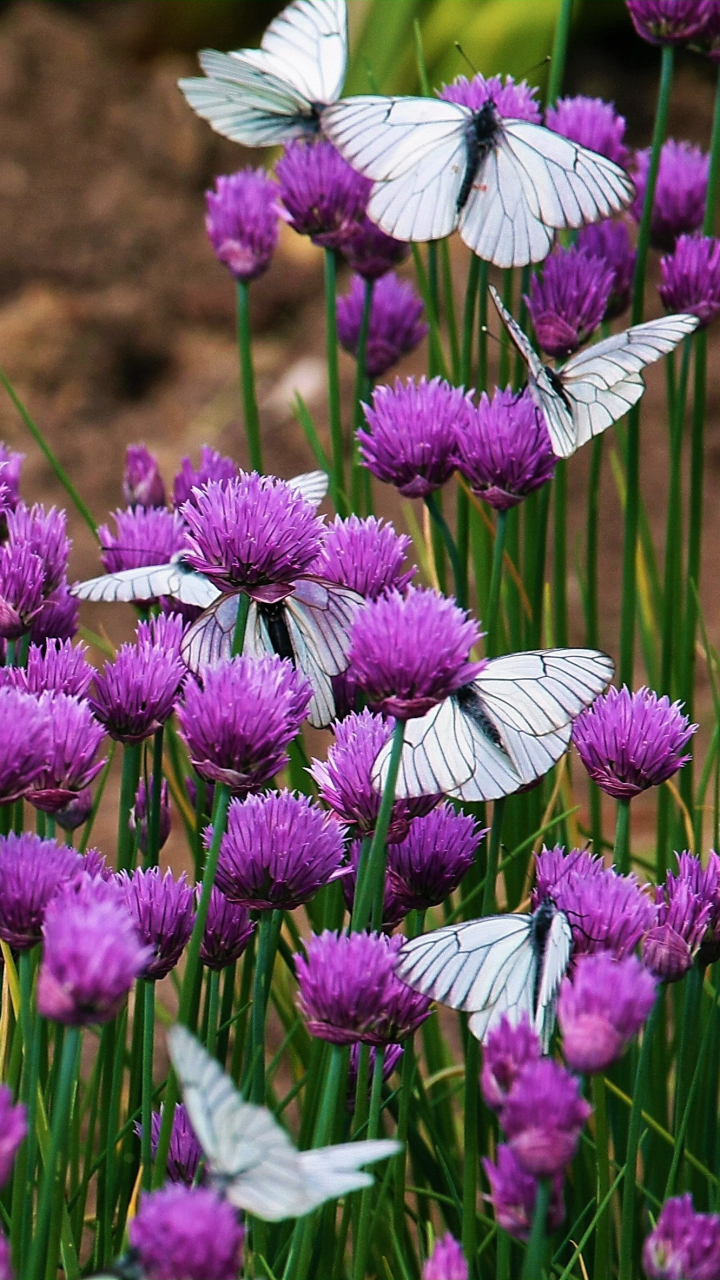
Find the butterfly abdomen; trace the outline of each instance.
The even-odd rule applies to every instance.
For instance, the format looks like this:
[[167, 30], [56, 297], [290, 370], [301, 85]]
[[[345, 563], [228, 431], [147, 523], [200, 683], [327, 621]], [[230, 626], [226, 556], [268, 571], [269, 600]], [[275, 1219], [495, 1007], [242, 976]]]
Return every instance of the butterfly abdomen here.
[[545, 364], [544, 369], [553, 390], [562, 400], [568, 410], [572, 415], [572, 405], [564, 387], [562, 380], [556, 371]]
[[531, 939], [536, 958], [536, 965], [533, 998], [533, 1008], [537, 1012], [543, 969], [543, 965], [548, 938], [554, 917], [557, 909], [551, 898], [544, 898], [532, 916], [531, 931]]
[[266, 626], [269, 638], [274, 652], [280, 657], [288, 660], [295, 666], [295, 657], [286, 620], [284, 606], [282, 602], [272, 604], [258, 603], [258, 610]]
[[497, 746], [504, 749], [501, 737], [496, 727], [485, 712], [480, 698], [471, 684], [460, 688], [454, 696], [464, 714], [470, 718], [485, 736]]
[[494, 146], [497, 136], [499, 124], [496, 108], [492, 102], [488, 101], [469, 118], [466, 133], [467, 162], [456, 204], [457, 214], [461, 212], [468, 200], [476, 178], [488, 153]]

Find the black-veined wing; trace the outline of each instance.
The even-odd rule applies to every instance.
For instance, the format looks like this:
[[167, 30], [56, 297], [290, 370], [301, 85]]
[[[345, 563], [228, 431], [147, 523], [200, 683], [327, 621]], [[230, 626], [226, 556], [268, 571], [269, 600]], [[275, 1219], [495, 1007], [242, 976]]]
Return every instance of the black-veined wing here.
[[97, 602], [142, 602], [167, 596], [184, 603], [206, 609], [220, 596], [220, 592], [208, 578], [185, 565], [179, 558], [168, 564], [128, 569], [104, 575], [73, 585], [70, 589], [71, 594], [84, 601]]
[[572, 947], [572, 931], [568, 918], [562, 911], [556, 910], [553, 915], [543, 948], [536, 995], [535, 1028], [547, 1052], [555, 1022], [556, 1009], [560, 986], [568, 968]]

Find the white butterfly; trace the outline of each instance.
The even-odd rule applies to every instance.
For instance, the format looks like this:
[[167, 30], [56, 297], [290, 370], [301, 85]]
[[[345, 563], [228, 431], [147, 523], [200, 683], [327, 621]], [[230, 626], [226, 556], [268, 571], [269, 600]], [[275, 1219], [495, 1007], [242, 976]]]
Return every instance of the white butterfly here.
[[231, 1204], [269, 1222], [306, 1215], [325, 1202], [372, 1184], [372, 1175], [362, 1172], [360, 1166], [388, 1158], [401, 1150], [401, 1144], [394, 1140], [360, 1141], [299, 1152], [268, 1109], [243, 1101], [229, 1077], [192, 1034], [178, 1024], [171, 1029], [168, 1037], [172, 1061], [182, 1087], [185, 1105], [206, 1159], [212, 1179], [220, 1187]]
[[546, 422], [555, 454], [560, 457], [567, 457], [619, 419], [639, 400], [646, 388], [640, 371], [671, 351], [698, 326], [698, 318], [691, 314], [676, 314], [638, 325], [601, 341], [572, 357], [557, 371], [541, 361], [523, 332], [503, 305], [495, 288], [490, 285], [490, 292], [501, 319], [527, 366], [529, 389]]
[[457, 228], [471, 251], [501, 267], [522, 266], [546, 257], [556, 228], [577, 227], [600, 220], [630, 204], [635, 192], [630, 178], [617, 164], [539, 125], [522, 120], [502, 118], [491, 101], [475, 112], [460, 104], [432, 98], [366, 96], [350, 98], [328, 107], [322, 115], [322, 130], [351, 165], [374, 182], [367, 213], [386, 233], [404, 241], [440, 240]]
[[268, 27], [258, 48], [226, 53], [206, 49], [198, 56], [206, 78], [180, 79], [179, 86], [191, 106], [219, 133], [246, 146], [272, 146], [318, 132], [322, 109], [339, 98], [345, 77], [347, 58], [347, 16], [345, 0], [295, 0]]
[[[421, 717], [406, 721], [404, 742], [395, 794], [399, 799], [441, 793], [468, 801], [487, 801], [508, 795], [541, 779], [565, 752], [570, 744], [573, 719], [601, 693], [613, 677], [614, 663], [605, 653], [589, 649], [551, 649], [511, 654], [489, 660], [477, 678]], [[375, 761], [372, 778], [375, 788], [384, 788], [390, 756], [390, 747], [384, 747]]]
[[492, 916], [459, 925], [450, 925], [405, 942], [399, 953], [395, 968], [399, 977], [411, 987], [442, 1004], [470, 1013], [469, 1030], [482, 1043], [505, 1014], [514, 1026], [526, 1015], [530, 1019], [547, 1053], [552, 1035], [558, 991], [570, 959], [572, 934], [567, 916], [547, 897], [533, 913]]

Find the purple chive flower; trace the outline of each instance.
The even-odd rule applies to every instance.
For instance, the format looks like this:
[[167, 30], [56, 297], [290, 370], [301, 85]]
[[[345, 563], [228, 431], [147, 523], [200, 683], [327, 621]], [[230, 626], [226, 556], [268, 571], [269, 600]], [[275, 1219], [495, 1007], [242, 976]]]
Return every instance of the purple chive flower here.
[[73, 831], [86, 822], [90, 816], [93, 808], [93, 797], [92, 790], [88, 787], [74, 794], [70, 800], [60, 809], [53, 814], [56, 822], [63, 830]]
[[144, 444], [127, 446], [123, 483], [123, 495], [128, 507], [164, 508], [166, 500], [165, 488], [160, 472], [157, 458], [147, 448]]
[[479, 637], [477, 625], [449, 598], [442, 597], [433, 591], [410, 586], [404, 596], [395, 591], [368, 603], [358, 615], [353, 627], [350, 656], [351, 672], [373, 708], [402, 720], [421, 716], [457, 689], [473, 680], [485, 664], [468, 661], [470, 650]]
[[698, 962], [703, 966], [713, 963], [720, 957], [720, 856], [711, 850], [706, 867], [702, 866], [699, 859], [690, 853], [685, 852], [678, 854], [678, 879], [687, 881], [693, 892], [705, 903], [709, 904], [710, 908], [707, 930], [698, 952]]
[[604, 317], [613, 287], [614, 277], [612, 270], [603, 259], [592, 257], [574, 247], [566, 249], [558, 246], [546, 260], [540, 273], [531, 277], [530, 296], [525, 298], [531, 315], [538, 343], [543, 351], [556, 358], [566, 358], [588, 339]]
[[688, 717], [682, 714], [680, 702], [671, 703], [666, 695], [659, 697], [644, 686], [632, 695], [625, 685], [619, 690], [611, 688], [576, 719], [573, 728], [573, 741], [590, 776], [603, 791], [617, 799], [629, 799], [652, 786], [658, 786], [674, 775], [692, 756], [686, 749], [698, 726], [690, 723]]
[[19, 638], [28, 631], [33, 620], [41, 611], [44, 601], [44, 568], [42, 560], [25, 544], [6, 544], [0, 547], [0, 637], [6, 640]]
[[[148, 813], [148, 798], [145, 780], [141, 778], [135, 798], [135, 803], [129, 815], [129, 825], [133, 835], [137, 834], [138, 846], [143, 854], [147, 854], [149, 846]], [[169, 837], [172, 823], [167, 779], [163, 779], [161, 784], [160, 801], [160, 816], [158, 834], [159, 838], [158, 851], [163, 848]], [[149, 789], [151, 798], [153, 791], [153, 781], [152, 776], [149, 780]]]
[[[372, 378], [377, 378], [397, 364], [401, 357], [415, 349], [428, 332], [428, 324], [422, 319], [423, 303], [409, 283], [400, 280], [391, 272], [378, 280], [374, 288], [366, 344], [366, 372]], [[365, 286], [361, 277], [355, 275], [351, 281], [350, 292], [337, 298], [337, 322], [340, 345], [351, 355], [356, 356], [363, 315]]]
[[193, 490], [203, 488], [211, 481], [219, 483], [238, 478], [239, 469], [236, 463], [230, 458], [222, 455], [208, 446], [202, 446], [200, 466], [194, 469], [188, 456], [182, 459], [181, 469], [175, 477], [173, 489], [173, 504], [178, 509], [187, 501], [194, 501]]
[[[532, 1225], [538, 1189], [538, 1181], [525, 1171], [511, 1149], [506, 1144], [498, 1144], [495, 1164], [485, 1157], [482, 1162], [490, 1187], [489, 1199], [493, 1205], [497, 1224], [515, 1238], [524, 1241], [528, 1240]], [[547, 1221], [548, 1230], [553, 1233], [562, 1223], [565, 1215], [562, 1193], [562, 1173], [554, 1177]]]
[[86, 661], [87, 648], [82, 644], [74, 645], [68, 640], [50, 640], [43, 649], [35, 644], [31, 644], [28, 651], [26, 668], [22, 672], [28, 692], [39, 695], [45, 692], [61, 693], [84, 699], [95, 674], [94, 668]]
[[49, 763], [52, 752], [52, 739], [47, 706], [34, 697], [18, 689], [7, 687], [0, 689], [0, 803], [5, 804], [28, 793]]
[[389, 844], [387, 850], [387, 881], [404, 906], [403, 915], [412, 909], [423, 910], [441, 903], [457, 888], [474, 861], [478, 846], [486, 831], [478, 828], [471, 816], [457, 812], [450, 805], [444, 804], [425, 816], [412, 819], [407, 836], [399, 843]]
[[209, 968], [219, 972], [242, 955], [253, 934], [255, 927], [245, 906], [230, 901], [217, 887], [213, 885], [200, 953], [201, 961]]
[[422, 1280], [468, 1280], [469, 1270], [461, 1246], [451, 1234], [447, 1233], [444, 1237], [437, 1240], [432, 1254], [423, 1265]]
[[14, 1280], [14, 1273], [12, 1269], [11, 1260], [10, 1244], [4, 1234], [0, 1230], [0, 1280]]
[[188, 526], [186, 562], [206, 575], [223, 590], [249, 589], [274, 584], [288, 584], [311, 569], [319, 554], [323, 533], [323, 522], [301, 495], [282, 480], [250, 473], [222, 483], [211, 482], [182, 510]]
[[126, 510], [118, 510], [112, 514], [118, 533], [112, 534], [108, 525], [98, 526], [98, 536], [102, 549], [101, 556], [106, 572], [113, 573], [127, 569], [169, 563], [174, 555], [182, 551], [185, 545], [185, 526], [179, 514], [159, 507], [134, 506]]
[[586, 850], [574, 849], [567, 853], [563, 846], [556, 846], [550, 849], [544, 847], [535, 860], [536, 883], [532, 897], [532, 910], [534, 911], [546, 897], [551, 896], [556, 902], [561, 891], [558, 887], [562, 881], [571, 876], [580, 877], [604, 873], [603, 857], [590, 855]]
[[[651, 225], [651, 243], [657, 248], [672, 252], [678, 236], [698, 231], [702, 224], [705, 210], [710, 156], [699, 148], [684, 141], [669, 140], [662, 146]], [[637, 192], [637, 197], [630, 210], [634, 218], [640, 222], [649, 166], [650, 150], [636, 152], [633, 176]]]
[[690, 969], [704, 939], [716, 910], [715, 896], [699, 892], [701, 878], [689, 864], [692, 855], [683, 854], [679, 859], [679, 875], [667, 873], [665, 884], [656, 887], [655, 898], [657, 909], [656, 921], [643, 940], [643, 963], [661, 982], [677, 982]]
[[158, 1191], [141, 1196], [139, 1212], [129, 1225], [129, 1244], [137, 1253], [145, 1280], [173, 1280], [180, 1275], [185, 1280], [237, 1280], [241, 1264], [241, 1253], [244, 1231], [231, 1204], [210, 1188], [185, 1186], [181, 1183], [175, 1183]]
[[363, 462], [380, 481], [392, 484], [406, 497], [424, 497], [447, 482], [455, 467], [455, 454], [458, 436], [466, 430], [474, 413], [470, 395], [437, 377], [429, 381], [422, 377], [418, 384], [411, 378], [404, 383], [396, 379], [394, 386], [376, 387], [372, 397], [372, 406], [363, 406], [368, 430], [361, 428], [357, 434]]
[[601, 260], [614, 275], [610, 295], [603, 319], [609, 320], [623, 313], [629, 304], [631, 293], [637, 252], [631, 246], [627, 222], [607, 219], [583, 228], [578, 232], [577, 247], [579, 251], [597, 260]]
[[30, 636], [32, 643], [39, 645], [50, 639], [65, 640], [73, 638], [78, 631], [79, 601], [68, 590], [67, 582], [63, 582], [59, 587], [46, 598], [41, 609], [33, 618], [30, 625]]
[[716, 237], [680, 235], [677, 240], [673, 254], [662, 258], [660, 263], [661, 277], [659, 292], [666, 310], [672, 313], [682, 312], [695, 314], [699, 319], [701, 327], [709, 325], [720, 312], [720, 241]]
[[[356, 1042], [350, 1046], [349, 1066], [347, 1090], [347, 1109], [352, 1115], [355, 1111], [360, 1051], [360, 1044]], [[404, 1052], [403, 1046], [398, 1044], [390, 1044], [386, 1046], [383, 1062], [383, 1082], [387, 1081], [394, 1071], [399, 1068]], [[369, 1067], [368, 1074], [368, 1100], [369, 1098], [376, 1057], [376, 1048], [372, 1045], [368, 1050]]]
[[607, 951], [619, 960], [632, 953], [640, 940], [656, 920], [656, 908], [645, 886], [640, 886], [633, 875], [622, 876], [611, 870], [604, 869], [595, 874], [578, 874], [571, 872], [558, 882], [553, 892], [555, 903], [568, 917], [573, 932], [573, 952], [576, 957], [588, 953]]
[[96, 758], [106, 736], [102, 725], [98, 723], [86, 701], [63, 693], [45, 693], [40, 700], [47, 713], [51, 736], [51, 751], [49, 761], [27, 796], [36, 809], [51, 814], [62, 809], [87, 788], [103, 767], [105, 760]]
[[385, 233], [364, 214], [361, 220], [352, 225], [342, 245], [342, 254], [353, 272], [367, 280], [376, 280], [408, 257], [410, 252], [410, 243], [399, 241]]
[[628, 9], [635, 29], [642, 38], [653, 44], [674, 44], [686, 42], [701, 33], [708, 21], [710, 10], [709, 0], [627, 0]]
[[642, 1258], [644, 1271], [649, 1280], [715, 1280], [720, 1273], [720, 1215], [695, 1213], [691, 1194], [668, 1199], [663, 1206], [654, 1229], [645, 1240]]
[[[370, 835], [374, 829], [380, 809], [381, 796], [372, 783], [371, 777], [375, 760], [392, 735], [393, 723], [365, 708], [361, 713], [352, 713], [334, 726], [335, 742], [329, 749], [326, 763], [313, 759], [310, 772], [319, 789], [321, 798], [343, 822], [355, 825], [363, 835]], [[431, 810], [442, 799], [439, 795], [394, 801], [388, 835], [389, 841], [402, 841], [408, 833], [410, 820]]]
[[47, 906], [43, 927], [44, 949], [37, 990], [38, 1010], [44, 1017], [70, 1025], [84, 1025], [109, 1021], [119, 1012], [130, 988], [152, 959], [152, 949], [141, 942], [119, 885], [98, 878], [63, 887]]
[[508, 388], [495, 390], [491, 400], [483, 391], [476, 411], [465, 430], [458, 433], [457, 452], [458, 468], [476, 494], [490, 505], [500, 511], [508, 510], [553, 477], [556, 463], [547, 428], [527, 389], [519, 394]]
[[246, 793], [267, 783], [288, 762], [286, 747], [297, 733], [311, 700], [312, 692], [309, 685], [286, 660], [269, 655], [261, 658], [238, 657], [203, 672], [203, 686], [192, 679], [186, 684], [184, 698], [177, 712], [181, 733], [187, 745], [194, 768], [205, 780], [224, 782], [236, 793]]
[[358, 1042], [380, 1046], [403, 1041], [430, 1015], [431, 1002], [401, 982], [394, 972], [395, 959], [404, 939], [400, 935], [390, 938], [383, 934], [356, 933], [344, 935], [326, 931], [310, 938], [307, 944], [307, 959], [298, 954], [295, 963], [299, 983], [298, 1006], [306, 1020], [310, 1034], [336, 1044], [350, 1044]]
[[331, 881], [339, 870], [344, 854], [344, 831], [335, 816], [322, 810], [308, 798], [285, 791], [231, 801], [228, 812], [227, 829], [222, 841], [217, 873], [217, 885], [230, 901], [257, 909], [281, 908], [291, 910], [309, 900], [319, 888]]
[[19, 501], [19, 489], [21, 468], [25, 455], [10, 449], [4, 443], [0, 441], [0, 485], [4, 486], [3, 504], [5, 511], [14, 510]]
[[[167, 1178], [170, 1183], [182, 1183], [189, 1186], [193, 1185], [203, 1154], [202, 1149], [193, 1129], [185, 1106], [179, 1103], [175, 1105], [167, 1163]], [[158, 1146], [164, 1108], [162, 1103], [159, 1113], [153, 1113], [151, 1120], [151, 1155], [154, 1160]], [[142, 1138], [143, 1125], [138, 1122], [134, 1127], [138, 1138]]]
[[266, 272], [278, 242], [277, 184], [270, 180], [263, 169], [253, 169], [248, 167], [230, 175], [217, 177], [215, 191], [206, 191], [206, 231], [218, 259], [238, 280], [251, 281]]
[[581, 1130], [591, 1113], [591, 1106], [580, 1096], [578, 1080], [551, 1058], [542, 1059], [525, 1063], [518, 1073], [503, 1106], [500, 1121], [509, 1141], [509, 1145], [523, 1169], [534, 1177], [550, 1177], [561, 1172], [573, 1158]]
[[8, 1181], [16, 1153], [27, 1132], [26, 1110], [24, 1105], [13, 1103], [11, 1090], [5, 1085], [0, 1085], [0, 1187], [4, 1186]]
[[187, 670], [179, 657], [169, 650], [149, 646], [142, 643], [136, 645], [122, 644], [114, 661], [106, 663], [104, 669], [95, 676], [94, 695], [89, 701], [95, 716], [106, 728], [111, 737], [123, 742], [139, 742], [152, 735], [172, 714]]
[[519, 1023], [513, 1025], [505, 1015], [498, 1024], [489, 1034], [483, 1052], [483, 1063], [480, 1080], [482, 1095], [487, 1105], [496, 1112], [501, 1112], [510, 1091], [519, 1072], [527, 1063], [538, 1061], [543, 1053], [541, 1043], [527, 1016], [523, 1015]]
[[136, 635], [139, 646], [145, 645], [151, 647], [155, 647], [179, 656], [184, 632], [184, 626], [182, 618], [178, 615], [166, 615], [160, 614], [138, 623]]
[[392, 524], [371, 516], [364, 518], [352, 515], [345, 520], [338, 516], [327, 527], [320, 555], [313, 569], [322, 578], [351, 588], [367, 599], [375, 599], [392, 588], [403, 592], [416, 572], [415, 566], [405, 569], [405, 559], [412, 540], [406, 535], [397, 533]]
[[30, 508], [20, 501], [14, 510], [7, 514], [8, 541], [11, 546], [26, 545], [30, 551], [39, 557], [43, 565], [43, 595], [48, 596], [59, 587], [65, 578], [71, 544], [67, 537], [65, 512], [52, 507], [48, 512], [41, 504], [35, 504]]
[[286, 146], [284, 154], [275, 165], [282, 205], [281, 216], [300, 234], [308, 235], [315, 244], [332, 249], [342, 249], [364, 216], [372, 184], [349, 166], [329, 141], [307, 142], [298, 139]]
[[624, 143], [626, 119], [615, 111], [614, 105], [601, 99], [579, 95], [574, 97], [561, 98], [546, 110], [545, 124], [547, 128], [583, 146], [603, 155], [623, 168], [627, 164], [629, 152]]
[[655, 999], [656, 987], [654, 979], [633, 954], [619, 961], [606, 951], [581, 957], [575, 967], [572, 978], [565, 978], [562, 984], [558, 1006], [558, 1019], [563, 1038], [563, 1050], [566, 1062], [571, 1069], [586, 1074], [602, 1072], [621, 1057], [628, 1043], [647, 1020]]
[[478, 73], [470, 80], [461, 75], [450, 84], [442, 87], [439, 96], [446, 101], [457, 102], [475, 112], [479, 111], [488, 101], [492, 102], [500, 116], [509, 119], [520, 119], [536, 123], [541, 122], [541, 111], [536, 99], [538, 91], [536, 87], [528, 85], [525, 79], [517, 84], [511, 76], [506, 76], [504, 83], [500, 75], [487, 78]]
[[123, 872], [119, 878], [125, 904], [133, 919], [139, 938], [152, 953], [151, 958], [144, 968], [142, 977], [153, 980], [163, 978], [176, 966], [192, 932], [195, 919], [195, 890], [188, 882], [184, 873], [176, 880], [168, 869], [163, 876], [157, 866], [147, 870], [137, 869], [129, 876]]

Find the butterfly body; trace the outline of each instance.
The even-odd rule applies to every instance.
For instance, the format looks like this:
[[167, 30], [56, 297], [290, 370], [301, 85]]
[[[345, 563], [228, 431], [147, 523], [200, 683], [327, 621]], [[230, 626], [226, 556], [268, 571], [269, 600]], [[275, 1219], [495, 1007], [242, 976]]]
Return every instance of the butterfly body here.
[[467, 124], [466, 133], [467, 162], [456, 204], [458, 217], [460, 215], [470, 196], [483, 164], [497, 138], [500, 125], [495, 105], [489, 100], [471, 117]]
[[295, 656], [286, 619], [285, 610], [283, 602], [270, 604], [257, 603], [258, 613], [265, 626], [271, 646], [276, 655], [289, 661], [295, 666]]

